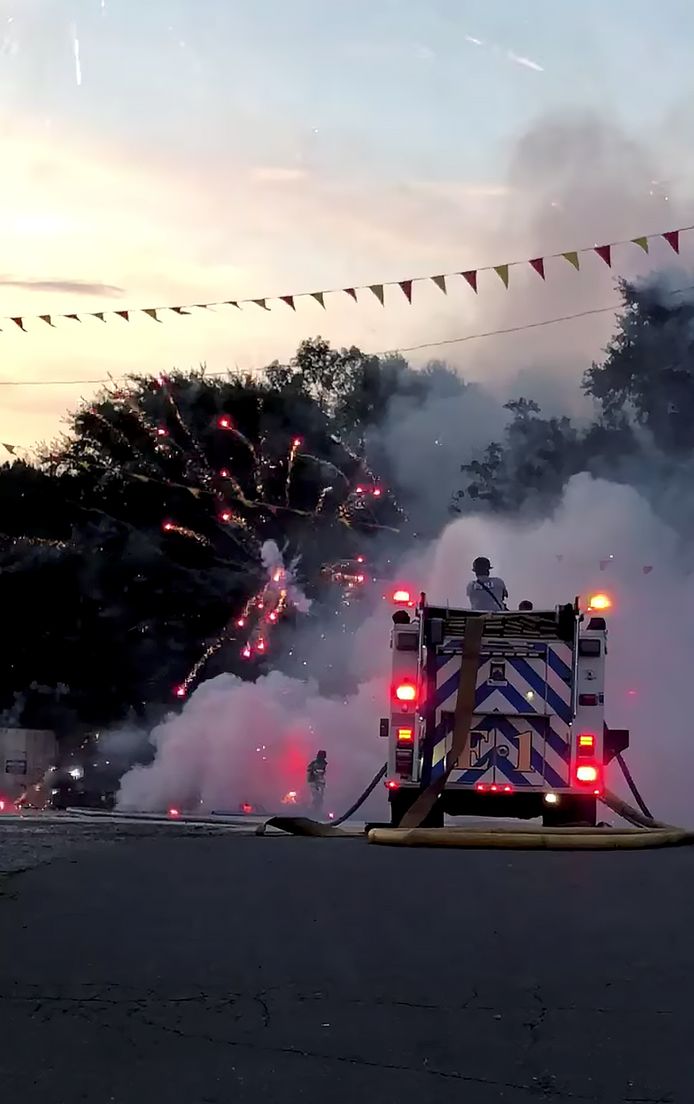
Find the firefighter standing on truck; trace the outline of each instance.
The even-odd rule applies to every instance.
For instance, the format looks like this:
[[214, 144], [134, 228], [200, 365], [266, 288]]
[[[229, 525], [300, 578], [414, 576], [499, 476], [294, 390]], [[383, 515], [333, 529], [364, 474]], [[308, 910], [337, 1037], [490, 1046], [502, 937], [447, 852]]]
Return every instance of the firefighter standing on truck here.
[[467, 595], [472, 611], [493, 612], [506, 610], [506, 601], [508, 594], [504, 580], [491, 574], [491, 564], [488, 558], [478, 556], [473, 562], [472, 567], [475, 577], [467, 586]]
[[316, 758], [309, 763], [307, 769], [307, 782], [312, 794], [312, 808], [316, 811], [321, 811], [323, 804], [324, 794], [326, 782], [327, 759], [325, 750], [318, 750]]

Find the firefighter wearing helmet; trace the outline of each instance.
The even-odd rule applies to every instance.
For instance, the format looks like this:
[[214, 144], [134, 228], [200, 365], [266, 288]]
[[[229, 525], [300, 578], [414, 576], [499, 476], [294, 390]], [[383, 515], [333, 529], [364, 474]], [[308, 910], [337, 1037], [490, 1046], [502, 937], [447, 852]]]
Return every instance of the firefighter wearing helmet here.
[[472, 568], [475, 578], [468, 583], [467, 590], [467, 596], [472, 610], [483, 612], [493, 612], [506, 610], [506, 600], [509, 595], [503, 578], [491, 575], [491, 562], [485, 557], [478, 557], [473, 561]]

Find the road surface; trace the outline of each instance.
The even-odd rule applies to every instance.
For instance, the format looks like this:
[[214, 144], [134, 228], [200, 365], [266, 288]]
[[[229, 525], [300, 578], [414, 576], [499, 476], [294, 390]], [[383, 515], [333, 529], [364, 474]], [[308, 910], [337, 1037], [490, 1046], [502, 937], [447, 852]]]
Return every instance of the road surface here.
[[[23, 1103], [204, 1104], [262, 1100], [272, 1104], [415, 1104], [524, 1104], [539, 1100], [620, 1104], [690, 1104], [694, 1096], [690, 998], [694, 979], [694, 849], [623, 853], [537, 853], [403, 850], [370, 846], [358, 839], [331, 840], [192, 833], [183, 826], [131, 826], [125, 831], [93, 824], [80, 840], [78, 827], [53, 826], [54, 847], [25, 861], [32, 869], [0, 877], [0, 1061], [3, 1098]], [[0, 854], [12, 849], [24, 829], [0, 826]]]

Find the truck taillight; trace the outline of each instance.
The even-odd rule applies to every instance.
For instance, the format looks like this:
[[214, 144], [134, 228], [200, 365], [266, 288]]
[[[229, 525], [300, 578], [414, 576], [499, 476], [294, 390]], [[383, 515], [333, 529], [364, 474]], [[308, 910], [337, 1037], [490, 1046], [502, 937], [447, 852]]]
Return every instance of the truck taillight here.
[[583, 784], [589, 784], [594, 785], [598, 783], [600, 774], [599, 767], [595, 764], [589, 764], [579, 764], [576, 769], [576, 781]]
[[399, 588], [394, 591], [391, 597], [391, 599], [394, 604], [409, 604], [411, 601], [411, 596], [408, 590]]
[[397, 790], [399, 787], [399, 782], [394, 779], [388, 779], [385, 783], [386, 788], [391, 791]]
[[413, 703], [416, 698], [416, 688], [414, 684], [408, 680], [404, 680], [395, 687], [394, 695], [398, 702], [405, 703]]
[[578, 736], [578, 744], [577, 753], [579, 757], [593, 757], [595, 752], [595, 736], [591, 733], [580, 733]]
[[413, 728], [409, 727], [397, 727], [397, 739], [398, 743], [408, 745], [412, 743], [414, 734]]

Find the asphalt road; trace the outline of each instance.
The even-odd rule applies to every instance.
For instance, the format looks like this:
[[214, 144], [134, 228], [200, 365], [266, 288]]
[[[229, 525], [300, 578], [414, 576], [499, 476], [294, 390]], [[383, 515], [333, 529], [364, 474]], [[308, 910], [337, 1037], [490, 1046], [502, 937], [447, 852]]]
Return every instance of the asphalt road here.
[[271, 1104], [411, 1104], [565, 1101], [691, 1104], [694, 1094], [691, 994], [694, 981], [694, 849], [622, 853], [536, 853], [405, 850], [376, 847], [357, 839], [327, 840], [186, 834], [176, 827], [113, 834], [107, 825], [47, 856], [33, 869], [0, 878], [0, 1083], [3, 1099], [26, 1103], [211, 1104], [261, 1100]]

